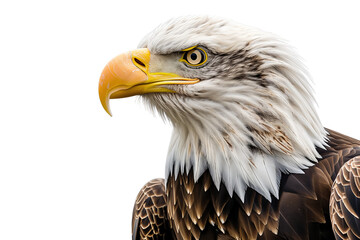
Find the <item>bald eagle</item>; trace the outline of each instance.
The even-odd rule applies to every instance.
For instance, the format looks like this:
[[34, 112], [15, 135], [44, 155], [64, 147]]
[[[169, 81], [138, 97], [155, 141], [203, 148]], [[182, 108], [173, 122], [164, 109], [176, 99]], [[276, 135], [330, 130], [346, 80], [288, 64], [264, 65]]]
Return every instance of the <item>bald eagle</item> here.
[[360, 239], [360, 141], [323, 127], [316, 112], [309, 74], [292, 48], [284, 41], [272, 34], [217, 17], [199, 16], [188, 16], [170, 19], [145, 36], [139, 45], [139, 49], [119, 55], [108, 63], [101, 74], [99, 85], [100, 100], [105, 110], [110, 114], [109, 99], [141, 95], [145, 103], [171, 121], [174, 128], [167, 157], [165, 179], [154, 179], [147, 183], [138, 194], [133, 211], [132, 227], [133, 239], [208, 239], [235, 239], [242, 240], [265, 239], [291, 239], [295, 240], [326, 239]]

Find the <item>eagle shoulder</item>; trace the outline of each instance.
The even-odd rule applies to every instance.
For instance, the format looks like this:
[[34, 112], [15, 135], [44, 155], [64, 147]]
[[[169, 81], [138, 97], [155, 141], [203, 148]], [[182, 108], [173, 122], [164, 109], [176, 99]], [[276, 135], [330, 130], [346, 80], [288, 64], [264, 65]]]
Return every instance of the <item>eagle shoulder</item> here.
[[329, 129], [325, 129], [329, 132], [327, 146], [324, 150], [320, 148], [317, 149], [322, 158], [317, 163], [308, 169], [304, 170], [304, 174], [292, 174], [283, 176], [281, 187], [281, 195], [279, 199], [280, 210], [279, 227], [279, 235], [283, 236], [287, 239], [335, 239], [332, 229], [332, 218], [329, 211], [330, 195], [334, 193], [335, 180], [341, 172], [340, 170], [350, 160], [357, 156], [360, 156], [360, 141]]

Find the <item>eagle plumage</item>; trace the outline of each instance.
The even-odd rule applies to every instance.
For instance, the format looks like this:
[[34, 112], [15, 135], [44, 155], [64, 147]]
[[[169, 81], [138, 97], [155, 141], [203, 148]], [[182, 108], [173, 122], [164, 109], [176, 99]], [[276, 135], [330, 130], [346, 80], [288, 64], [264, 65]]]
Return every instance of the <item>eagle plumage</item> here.
[[138, 194], [133, 211], [132, 230], [134, 240], [143, 239], [215, 239], [263, 240], [282, 239], [304, 240], [325, 239], [360, 239], [360, 141], [323, 127], [316, 112], [309, 74], [293, 50], [286, 42], [271, 34], [224, 19], [205, 16], [187, 16], [173, 19], [161, 25], [146, 36], [139, 45], [140, 49], [115, 57], [105, 68], [100, 78], [99, 91], [101, 103], [109, 114], [109, 99], [141, 94], [144, 102], [171, 121], [174, 127], [167, 160], [165, 179], [154, 179], [147, 183]]

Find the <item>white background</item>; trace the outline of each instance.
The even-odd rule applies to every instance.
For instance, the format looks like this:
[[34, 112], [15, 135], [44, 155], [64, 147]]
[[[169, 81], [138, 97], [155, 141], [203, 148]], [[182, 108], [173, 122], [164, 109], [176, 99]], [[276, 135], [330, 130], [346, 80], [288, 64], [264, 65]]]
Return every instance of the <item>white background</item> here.
[[213, 14], [226, 17], [273, 32], [289, 40], [303, 57], [314, 78], [320, 115], [324, 125], [341, 132], [360, 139], [359, 115], [360, 61], [360, 5], [358, 0], [350, 1], [249, 1], [158, 1], [38, 1], [1, 1], [0, 6], [0, 141], [0, 240], [21, 239], [77, 239], [130, 239], [130, 230], [132, 208], [137, 193], [144, 183], [153, 178], [164, 177], [164, 167], [171, 127], [145, 109], [136, 98], [113, 100], [111, 106], [114, 117], [109, 117], [102, 108], [98, 96], [98, 79], [105, 64], [115, 55], [135, 48], [141, 37], [169, 17], [187, 14]]

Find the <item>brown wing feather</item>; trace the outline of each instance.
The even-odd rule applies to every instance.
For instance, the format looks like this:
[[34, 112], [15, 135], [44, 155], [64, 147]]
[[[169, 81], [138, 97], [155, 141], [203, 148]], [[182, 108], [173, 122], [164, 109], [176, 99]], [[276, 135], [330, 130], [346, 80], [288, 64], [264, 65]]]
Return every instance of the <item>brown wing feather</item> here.
[[136, 199], [133, 211], [132, 228], [133, 240], [148, 240], [173, 239], [167, 222], [165, 186], [164, 185], [164, 179], [155, 179], [148, 182], [140, 191]]
[[355, 157], [343, 165], [338, 174], [334, 182], [330, 200], [330, 215], [334, 233], [337, 239], [360, 239], [360, 157]]

